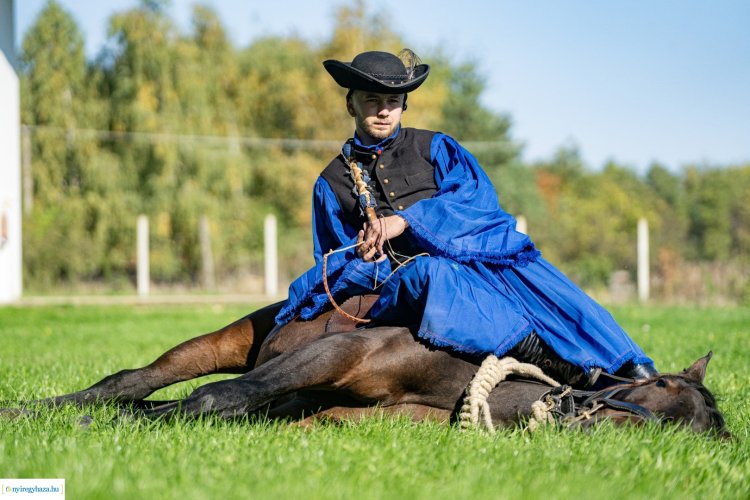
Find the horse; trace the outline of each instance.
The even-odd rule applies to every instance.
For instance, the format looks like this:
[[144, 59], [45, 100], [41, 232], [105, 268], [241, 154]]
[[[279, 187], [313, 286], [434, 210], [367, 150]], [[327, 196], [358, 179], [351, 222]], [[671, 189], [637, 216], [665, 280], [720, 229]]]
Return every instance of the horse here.
[[[36, 402], [54, 406], [71, 403], [80, 405], [109, 401], [128, 407], [132, 414], [151, 419], [212, 414], [225, 418], [235, 418], [260, 413], [272, 418], [294, 419], [304, 426], [320, 419], [359, 419], [376, 413], [408, 416], [414, 420], [433, 419], [444, 422], [455, 421], [466, 388], [478, 371], [478, 360], [422, 343], [408, 326], [377, 326], [355, 329], [354, 323], [333, 309], [310, 321], [296, 320], [282, 327], [275, 327], [273, 319], [284, 303], [276, 303], [261, 309], [215, 332], [194, 338], [171, 349], [143, 368], [120, 371], [81, 391]], [[696, 432], [712, 432], [722, 436], [729, 435], [714, 397], [703, 385], [706, 367], [711, 357], [710, 353], [679, 374], [665, 374], [592, 392], [569, 389], [569, 395], [578, 397], [577, 407], [587, 415], [585, 421], [568, 414], [566, 420], [584, 428], [606, 419], [618, 424], [655, 420], [681, 424]], [[544, 398], [561, 402], [560, 393], [552, 394], [549, 386], [513, 377], [498, 384], [487, 399], [493, 427], [517, 425], [530, 417], [534, 403]], [[164, 386], [212, 373], [243, 373], [239, 377], [199, 386], [185, 399], [174, 401], [150, 401], [145, 398]], [[372, 296], [350, 298], [343, 306], [349, 316], [365, 313], [375, 300]]]

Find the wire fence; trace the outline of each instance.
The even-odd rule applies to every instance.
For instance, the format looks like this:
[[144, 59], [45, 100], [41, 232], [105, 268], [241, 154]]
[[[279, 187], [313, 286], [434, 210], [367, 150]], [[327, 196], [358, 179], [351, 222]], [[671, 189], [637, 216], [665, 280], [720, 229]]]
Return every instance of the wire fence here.
[[[264, 255], [264, 219], [269, 213], [279, 217], [277, 290], [284, 291], [289, 282], [312, 265], [310, 195], [315, 178], [342, 145], [339, 141], [249, 137], [240, 135], [207, 135], [66, 128], [23, 125], [21, 132], [25, 283], [32, 290], [76, 289], [80, 291], [137, 290], [137, 218], [145, 214], [149, 219], [149, 254], [151, 291], [195, 291], [267, 295], [267, 265]], [[626, 239], [632, 243], [633, 267], [615, 269], [599, 288], [613, 301], [627, 301], [650, 295], [675, 302], [698, 303], [750, 302], [750, 270], [745, 262], [688, 262], [657, 246], [645, 251], [650, 258], [650, 275], [636, 283], [636, 227]], [[488, 149], [509, 152], [513, 145], [484, 142], [465, 142], [467, 149], [479, 152]], [[526, 231], [535, 239], [540, 221], [532, 221]]]

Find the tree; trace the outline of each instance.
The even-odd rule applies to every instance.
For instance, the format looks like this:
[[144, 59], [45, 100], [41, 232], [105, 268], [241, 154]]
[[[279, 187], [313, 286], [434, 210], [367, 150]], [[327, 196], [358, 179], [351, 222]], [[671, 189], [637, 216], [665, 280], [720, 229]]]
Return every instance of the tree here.
[[94, 93], [94, 89], [83, 51], [83, 38], [73, 18], [56, 2], [51, 0], [44, 7], [23, 40], [21, 57], [22, 121], [31, 127], [32, 139], [31, 157], [34, 187], [34, 212], [24, 222], [24, 263], [26, 280], [49, 283], [59, 280], [73, 280], [96, 272], [96, 249], [87, 245], [90, 230], [96, 218], [86, 197], [98, 187], [100, 180], [89, 167], [89, 162], [97, 151], [97, 143], [89, 138], [75, 136], [76, 129], [84, 129], [99, 116], [102, 108]]
[[731, 182], [729, 177], [724, 171], [716, 169], [707, 169], [701, 170], [695, 167], [691, 167], [686, 170], [686, 188], [688, 201], [690, 225], [688, 231], [689, 238], [693, 242], [696, 254], [692, 256], [710, 260], [728, 258], [731, 252], [731, 240], [729, 212], [732, 199], [727, 195], [731, 190]]
[[[208, 216], [214, 237], [212, 241], [218, 276], [235, 274], [260, 258], [262, 217], [269, 212], [277, 214], [290, 243], [280, 248], [296, 259], [292, 273], [300, 273], [309, 262], [310, 191], [316, 177], [354, 129], [343, 102], [346, 90], [339, 88], [322, 68], [321, 61], [330, 58], [349, 60], [362, 50], [383, 50], [398, 53], [405, 44], [378, 16], [369, 15], [362, 0], [338, 9], [336, 27], [330, 38], [317, 46], [296, 37], [260, 38], [240, 51], [232, 46], [218, 17], [209, 7], [195, 6], [191, 32], [181, 34], [169, 16], [167, 1], [143, 0], [138, 7], [114, 14], [109, 21], [108, 41], [95, 60], [87, 64], [83, 52], [83, 39], [73, 19], [54, 2], [50, 2], [24, 40], [23, 122], [34, 127], [34, 173], [38, 199], [26, 230], [26, 276], [36, 284], [102, 279], [126, 284], [136, 274], [133, 253], [136, 215], [144, 213], [151, 218], [151, 277], [157, 281], [197, 280], [201, 259], [197, 253], [198, 219]], [[518, 161], [518, 146], [509, 138], [510, 118], [482, 106], [483, 78], [473, 63], [450, 63], [442, 54], [422, 54], [432, 65], [432, 75], [417, 93], [411, 94], [403, 125], [441, 130], [465, 141], [502, 190], [505, 206], [535, 214], [534, 176]], [[301, 139], [318, 141], [301, 150], [294, 141]]]

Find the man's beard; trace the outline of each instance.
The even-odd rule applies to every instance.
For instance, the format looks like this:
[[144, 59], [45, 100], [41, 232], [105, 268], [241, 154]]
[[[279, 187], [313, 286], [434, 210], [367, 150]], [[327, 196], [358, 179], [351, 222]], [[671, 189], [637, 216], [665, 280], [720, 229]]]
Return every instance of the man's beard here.
[[387, 128], [381, 128], [377, 127], [373, 124], [364, 124], [363, 128], [367, 134], [376, 139], [380, 139], [380, 140], [388, 138], [392, 134], [393, 130], [390, 123]]

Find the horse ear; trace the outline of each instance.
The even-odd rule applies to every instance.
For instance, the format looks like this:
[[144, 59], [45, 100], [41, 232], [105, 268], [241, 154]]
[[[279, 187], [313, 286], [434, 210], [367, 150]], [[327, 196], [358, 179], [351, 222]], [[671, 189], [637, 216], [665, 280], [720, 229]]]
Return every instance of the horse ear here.
[[708, 363], [712, 357], [712, 350], [707, 355], [701, 358], [696, 361], [688, 368], [683, 371], [683, 374], [687, 377], [692, 379], [702, 384], [706, 371], [706, 367]]

